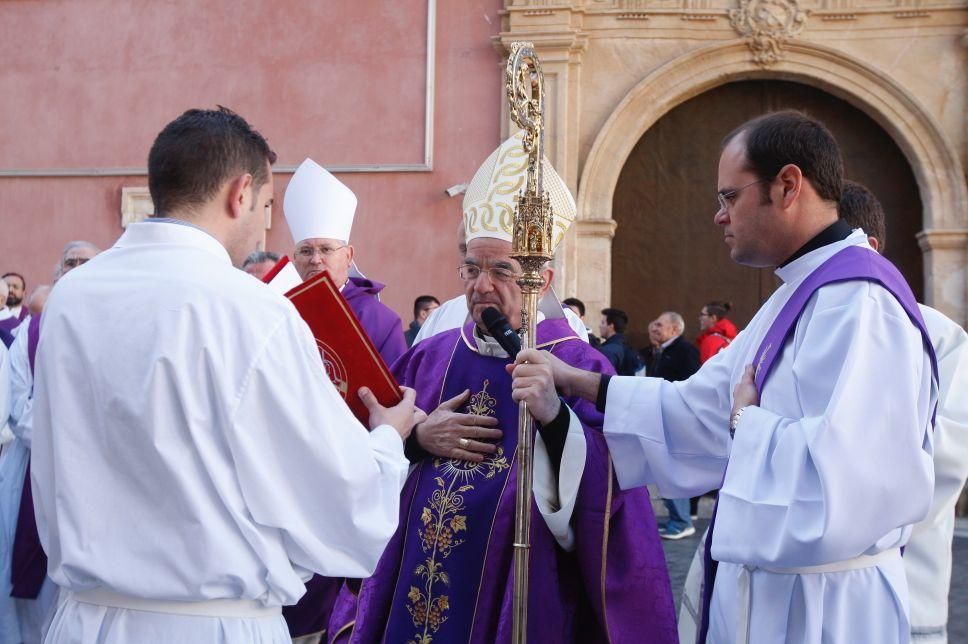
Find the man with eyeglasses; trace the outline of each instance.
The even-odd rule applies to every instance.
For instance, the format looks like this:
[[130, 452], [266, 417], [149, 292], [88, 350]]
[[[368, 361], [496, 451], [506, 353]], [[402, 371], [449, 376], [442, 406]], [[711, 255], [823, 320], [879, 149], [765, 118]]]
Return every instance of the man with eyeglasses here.
[[311, 159], [306, 159], [299, 167], [287, 187], [284, 200], [284, 212], [294, 241], [293, 262], [300, 276], [304, 281], [324, 271], [328, 272], [386, 363], [390, 365], [408, 349], [400, 317], [377, 298], [386, 285], [361, 276], [354, 263], [354, 248], [349, 241], [358, 200], [350, 189]]
[[[495, 307], [515, 330], [521, 325], [520, 265], [510, 257], [512, 201], [525, 181], [526, 159], [519, 132], [497, 148], [476, 173], [464, 199], [467, 252], [458, 271], [472, 319], [464, 327], [440, 333], [416, 345], [393, 368], [398, 380], [418, 390], [417, 404], [430, 415], [416, 427], [407, 452], [414, 465], [401, 497], [401, 523], [373, 576], [363, 582], [358, 594], [342, 590], [329, 629], [338, 642], [504, 642], [510, 639], [512, 578], [511, 569], [515, 503], [518, 406], [507, 369], [512, 360], [481, 319], [484, 309]], [[621, 492], [612, 487], [608, 454], [593, 406], [572, 398], [562, 402], [554, 395], [530, 408], [539, 425], [534, 450], [534, 507], [532, 523], [529, 642], [627, 641], [675, 642], [670, 586], [646, 489]], [[550, 316], [538, 324], [537, 345], [576, 366], [613, 372], [606, 358], [574, 334], [549, 291], [553, 270], [542, 270], [544, 306]], [[557, 243], [575, 216], [575, 204], [565, 184], [545, 159], [543, 178], [556, 216]], [[425, 445], [422, 441], [428, 424], [456, 422], [447, 444]]]
[[933, 491], [932, 428], [937, 392], [936, 360], [914, 297], [898, 270], [872, 250], [863, 231], [854, 231], [837, 216], [844, 178], [840, 151], [831, 133], [819, 122], [797, 111], [770, 113], [742, 125], [725, 138], [719, 164], [717, 222], [734, 261], [747, 266], [775, 268], [783, 283], [738, 337], [686, 381], [672, 383], [656, 378], [622, 378], [580, 371], [543, 352], [521, 352], [518, 367], [544, 368], [544, 389], [528, 390], [527, 402], [539, 401], [557, 386], [562, 393], [594, 401], [604, 413], [605, 434], [622, 488], [654, 483], [665, 496], [688, 498], [720, 487], [718, 504], [707, 540], [702, 601], [693, 606], [699, 633], [682, 633], [682, 641], [727, 642], [857, 642], [900, 643], [909, 641], [908, 595], [900, 549], [929, 508]]

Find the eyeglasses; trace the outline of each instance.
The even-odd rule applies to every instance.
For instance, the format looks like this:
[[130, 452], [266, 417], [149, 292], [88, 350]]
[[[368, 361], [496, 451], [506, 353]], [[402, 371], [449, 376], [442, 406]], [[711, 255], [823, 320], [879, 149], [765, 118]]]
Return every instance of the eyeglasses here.
[[762, 179], [752, 182], [741, 187], [727, 192], [721, 192], [717, 194], [719, 209], [717, 212], [728, 210], [729, 206], [733, 203], [740, 192], [749, 187], [764, 182], [770, 182], [774, 179]]
[[89, 258], [70, 258], [63, 261], [64, 267], [69, 268], [75, 268], [89, 261]]
[[325, 246], [317, 248], [307, 246], [297, 249], [296, 253], [299, 257], [307, 260], [311, 260], [315, 257], [317, 253], [322, 257], [325, 258], [331, 255], [335, 252], [348, 246], [348, 244], [336, 247], [327, 247]]
[[476, 265], [470, 264], [462, 264], [458, 269], [460, 278], [464, 281], [473, 281], [478, 279], [482, 272], [486, 272], [491, 280], [495, 282], [509, 282], [518, 278], [520, 274], [504, 268], [495, 267], [484, 269]]

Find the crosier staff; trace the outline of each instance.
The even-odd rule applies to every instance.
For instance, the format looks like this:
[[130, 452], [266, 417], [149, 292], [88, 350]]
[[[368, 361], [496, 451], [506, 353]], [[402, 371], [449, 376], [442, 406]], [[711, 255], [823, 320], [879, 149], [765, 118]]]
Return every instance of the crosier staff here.
[[[543, 74], [532, 43], [516, 42], [512, 45], [506, 70], [506, 86], [511, 118], [524, 132], [523, 147], [528, 156], [527, 184], [518, 197], [514, 213], [511, 257], [519, 262], [522, 268], [522, 275], [517, 281], [523, 296], [521, 337], [523, 349], [535, 348], [538, 294], [543, 282], [540, 273], [542, 267], [553, 258], [553, 215], [548, 194], [543, 190], [542, 175], [543, 143]], [[518, 463], [515, 521], [512, 643], [523, 644], [527, 641], [527, 616], [533, 457], [532, 418], [525, 402], [519, 403], [517, 459]]]

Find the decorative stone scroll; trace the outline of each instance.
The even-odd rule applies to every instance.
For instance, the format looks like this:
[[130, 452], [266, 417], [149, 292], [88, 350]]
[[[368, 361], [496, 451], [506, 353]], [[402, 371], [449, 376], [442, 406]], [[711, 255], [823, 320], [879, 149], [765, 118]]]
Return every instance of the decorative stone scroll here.
[[763, 67], [773, 66], [781, 57], [784, 45], [802, 32], [809, 12], [800, 9], [798, 0], [740, 0], [739, 8], [729, 10], [730, 23], [736, 32], [747, 41], [755, 63]]

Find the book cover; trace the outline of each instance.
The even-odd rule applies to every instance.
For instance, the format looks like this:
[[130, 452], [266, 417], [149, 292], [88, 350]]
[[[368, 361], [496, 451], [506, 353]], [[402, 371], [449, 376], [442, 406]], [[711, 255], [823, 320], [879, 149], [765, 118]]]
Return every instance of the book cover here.
[[[324, 271], [291, 289], [285, 293], [309, 327], [316, 341], [326, 373], [349, 407], [364, 426], [368, 426], [368, 413], [357, 393], [360, 387], [368, 386], [382, 406], [393, 406], [402, 399], [398, 386], [385, 363], [328, 273]], [[278, 275], [288, 262], [284, 257], [277, 267], [266, 276], [268, 282]]]

